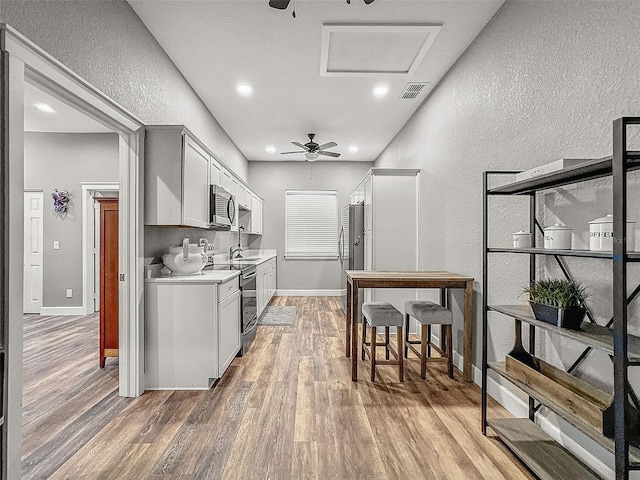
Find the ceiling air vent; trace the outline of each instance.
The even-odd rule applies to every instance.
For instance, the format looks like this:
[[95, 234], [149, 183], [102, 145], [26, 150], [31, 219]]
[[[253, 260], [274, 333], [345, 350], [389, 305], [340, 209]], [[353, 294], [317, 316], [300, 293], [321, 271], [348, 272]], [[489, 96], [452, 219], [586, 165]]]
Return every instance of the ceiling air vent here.
[[413, 82], [407, 84], [400, 97], [402, 99], [412, 99], [416, 98], [427, 84], [427, 82]]

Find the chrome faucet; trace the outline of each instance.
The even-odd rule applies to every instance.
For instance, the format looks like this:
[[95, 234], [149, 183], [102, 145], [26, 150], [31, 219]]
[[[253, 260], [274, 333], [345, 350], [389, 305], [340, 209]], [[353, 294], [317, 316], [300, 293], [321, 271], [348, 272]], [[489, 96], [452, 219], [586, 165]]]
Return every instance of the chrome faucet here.
[[238, 244], [236, 245], [232, 245], [230, 248], [230, 259], [236, 258], [240, 256], [240, 252], [245, 250], [242, 246], [242, 240], [241, 236], [242, 232], [246, 229], [242, 226], [239, 226], [238, 233]]
[[182, 246], [183, 256], [183, 260], [186, 264], [189, 260], [189, 238], [184, 238], [183, 241]]

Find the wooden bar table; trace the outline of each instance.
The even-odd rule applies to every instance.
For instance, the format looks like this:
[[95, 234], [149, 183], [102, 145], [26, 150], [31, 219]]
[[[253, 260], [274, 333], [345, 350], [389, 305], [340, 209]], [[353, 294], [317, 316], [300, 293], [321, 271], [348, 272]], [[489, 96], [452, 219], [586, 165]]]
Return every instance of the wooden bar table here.
[[464, 351], [463, 378], [466, 382], [472, 382], [472, 342], [473, 320], [473, 278], [443, 271], [375, 271], [347, 270], [346, 341], [346, 356], [351, 357], [352, 367], [352, 380], [357, 382], [358, 346], [358, 322], [359, 288], [395, 288], [464, 289], [464, 340], [463, 347]]

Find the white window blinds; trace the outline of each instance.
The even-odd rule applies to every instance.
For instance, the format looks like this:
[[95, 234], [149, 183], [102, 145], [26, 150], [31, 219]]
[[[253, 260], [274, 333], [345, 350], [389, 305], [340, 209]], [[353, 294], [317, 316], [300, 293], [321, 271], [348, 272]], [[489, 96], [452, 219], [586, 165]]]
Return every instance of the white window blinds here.
[[336, 259], [338, 255], [338, 220], [337, 191], [310, 191], [289, 190], [285, 192], [285, 257], [306, 257]]

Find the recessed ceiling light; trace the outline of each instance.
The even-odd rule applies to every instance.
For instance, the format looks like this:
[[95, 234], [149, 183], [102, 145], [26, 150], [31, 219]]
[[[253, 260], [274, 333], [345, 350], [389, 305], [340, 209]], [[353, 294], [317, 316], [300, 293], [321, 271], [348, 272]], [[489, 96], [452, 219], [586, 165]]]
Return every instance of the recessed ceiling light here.
[[249, 96], [251, 95], [253, 90], [252, 89], [251, 85], [244, 83], [237, 85], [237, 90], [240, 95], [245, 96]]
[[55, 113], [55, 109], [54, 109], [49, 105], [45, 103], [38, 103], [34, 104], [34, 106], [41, 111], [47, 113]]
[[373, 92], [374, 96], [379, 97], [379, 98], [384, 97], [388, 94], [390, 88], [386, 85], [379, 85], [374, 88]]
[[351, 153], [355, 153], [359, 151], [359, 147], [356, 145], [352, 145], [348, 147], [348, 151]]
[[271, 145], [267, 145], [265, 149], [267, 153], [275, 153], [276, 151], [276, 150], [275, 146]]

